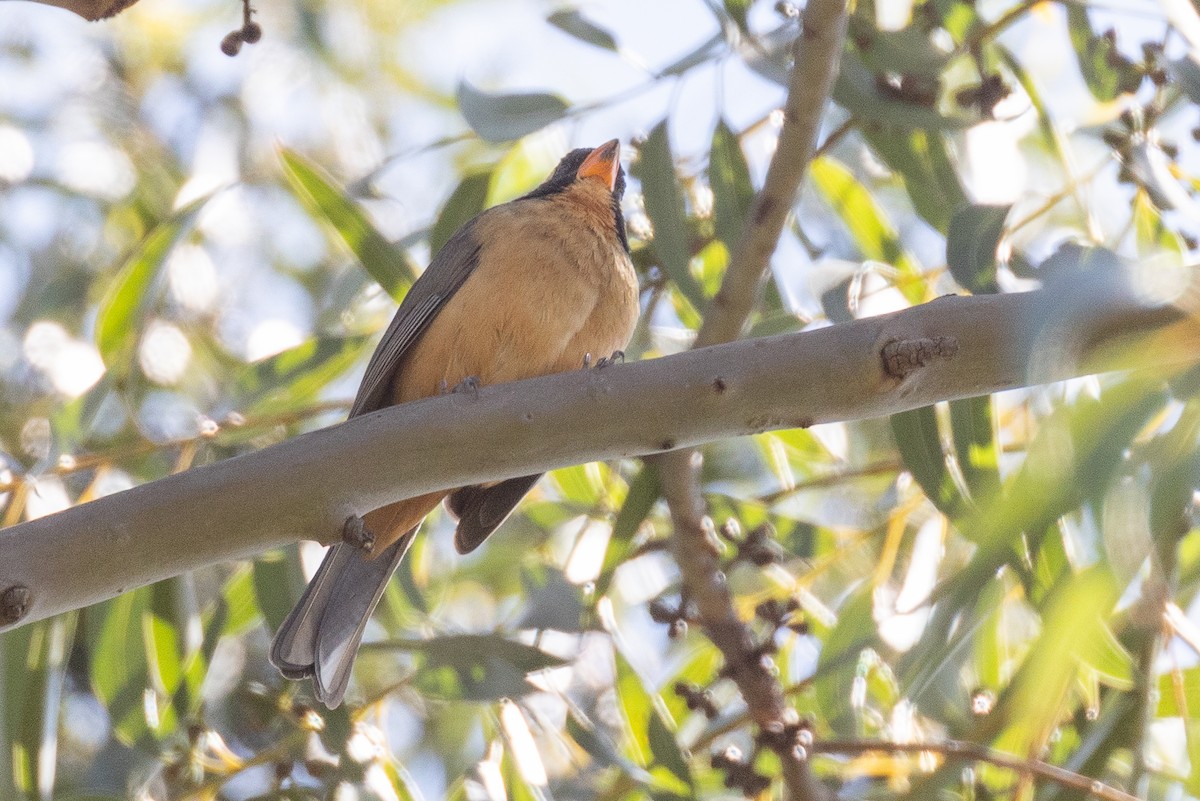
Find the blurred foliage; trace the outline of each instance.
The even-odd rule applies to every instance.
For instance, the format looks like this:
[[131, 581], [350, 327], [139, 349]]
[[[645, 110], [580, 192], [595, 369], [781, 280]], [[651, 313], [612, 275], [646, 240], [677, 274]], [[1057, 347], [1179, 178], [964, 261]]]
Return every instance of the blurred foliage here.
[[[516, 0], [262, 4], [263, 41], [229, 60], [217, 48], [241, 9], [212, 0], [143, 0], [116, 20], [89, 28], [48, 7], [6, 3], [0, 9], [0, 520], [7, 526], [340, 420], [376, 335], [426, 260], [466, 218], [536, 186], [566, 149], [618, 136], [634, 150], [625, 207], [646, 310], [627, 358], [648, 358], [686, 348], [736, 249], [776, 141], [798, 10], [785, 0], [553, 5]], [[345, 708], [315, 710], [307, 687], [283, 681], [265, 660], [270, 638], [317, 558], [307, 544], [196, 572], [0, 636], [0, 799], [121, 799], [715, 798], [780, 791], [778, 760], [761, 746], [715, 646], [687, 617], [655, 470], [624, 460], [561, 470], [544, 479], [492, 543], [466, 558], [452, 553], [448, 520], [436, 512], [379, 606]], [[1200, 514], [1200, 373], [1133, 372], [939, 405], [878, 420], [775, 432], [704, 447], [703, 491], [729, 548], [726, 568], [739, 613], [755, 627], [790, 702], [819, 738], [935, 741], [948, 736], [1060, 765], [1149, 799], [1200, 798]], [[1155, 290], [1177, 285], [1200, 228], [1194, 5], [870, 0], [856, 4], [824, 138], [752, 322], [758, 336], [900, 309], [950, 292], [1009, 293], [1065, 276], [1082, 285], [1127, 257]], [[992, 765], [879, 754], [814, 759], [815, 772], [847, 798], [1082, 798]], [[1038, 351], [1054, 359], [1058, 331], [1049, 320]]]

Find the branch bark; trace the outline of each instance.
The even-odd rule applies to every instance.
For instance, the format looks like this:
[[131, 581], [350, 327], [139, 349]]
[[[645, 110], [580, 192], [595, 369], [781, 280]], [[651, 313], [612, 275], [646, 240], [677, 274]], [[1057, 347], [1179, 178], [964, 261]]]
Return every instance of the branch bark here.
[[845, 0], [809, 0], [801, 17], [801, 29], [793, 47], [794, 66], [791, 73], [780, 135], [762, 187], [748, 216], [721, 286], [706, 312], [694, 348], [736, 340], [757, 303], [765, 275], [813, 152], [827, 100], [832, 90], [846, 36], [847, 17]]
[[1104, 783], [1040, 760], [1024, 759], [999, 752], [975, 743], [951, 740], [934, 743], [902, 743], [886, 741], [856, 740], [825, 740], [808, 743], [805, 747], [810, 754], [833, 755], [865, 755], [873, 753], [937, 754], [949, 759], [984, 762], [1014, 771], [1022, 775], [1034, 776], [1106, 801], [1139, 801], [1138, 797]]
[[138, 0], [31, 0], [33, 1], [65, 9], [78, 15], [89, 21], [96, 21], [114, 16], [134, 4]]
[[[884, 415], [933, 403], [1129, 366], [1110, 349], [1121, 342], [1134, 347], [1139, 366], [1190, 363], [1200, 351], [1200, 318], [1187, 317], [1174, 307], [1146, 307], [1123, 279], [1116, 275], [1022, 294], [944, 299], [902, 312], [813, 331], [723, 345], [644, 362], [545, 377], [392, 407], [252, 453], [175, 475], [0, 531], [0, 596], [20, 601], [6, 606], [0, 630], [91, 604], [137, 587], [212, 563], [244, 557], [302, 538], [332, 541], [348, 515], [437, 489], [515, 477], [584, 462], [644, 455], [767, 430]], [[959, 344], [954, 354], [897, 379], [884, 371], [883, 352], [890, 342], [951, 337]]]
[[[794, 64], [789, 81], [784, 120], [776, 150], [721, 285], [706, 313], [694, 346], [698, 348], [738, 339], [757, 302], [774, 252], [813, 152], [826, 104], [831, 93], [845, 41], [848, 19], [845, 0], [808, 0], [801, 21], [801, 31], [793, 47]], [[721, 650], [752, 716], [765, 734], [791, 732], [795, 724], [778, 681], [754, 654], [751, 630], [737, 616], [714, 553], [705, 547], [704, 504], [699, 489], [695, 451], [684, 450], [655, 459], [675, 528], [673, 542], [685, 592], [697, 603], [706, 632]], [[807, 763], [785, 742], [778, 747], [787, 797], [796, 801], [816, 801], [829, 795], [825, 788], [812, 779]]]

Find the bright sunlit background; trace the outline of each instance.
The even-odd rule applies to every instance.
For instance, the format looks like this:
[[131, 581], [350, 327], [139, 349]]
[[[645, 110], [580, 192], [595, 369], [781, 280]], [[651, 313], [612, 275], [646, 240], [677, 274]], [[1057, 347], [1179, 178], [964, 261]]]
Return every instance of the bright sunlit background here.
[[[620, 137], [632, 176], [624, 203], [646, 311], [628, 358], [650, 358], [686, 348], [727, 263], [747, 200], [775, 152], [797, 10], [789, 1], [599, 0], [592, 2], [373, 0], [266, 0], [254, 8], [264, 36], [232, 59], [218, 45], [243, 19], [234, 0], [146, 0], [99, 24], [37, 3], [0, 2], [0, 512], [5, 526], [341, 420], [378, 333], [432, 246], [480, 208], [518, 196], [540, 182], [568, 149]], [[35, 798], [620, 798], [730, 795], [707, 755], [729, 744], [755, 751], [735, 689], [715, 678], [716, 722], [681, 702], [675, 684], [713, 682], [720, 656], [697, 631], [670, 640], [653, 603], [678, 591], [678, 571], [662, 545], [668, 522], [637, 462], [558, 470], [484, 549], [468, 558], [453, 553], [448, 519], [435, 516], [385, 600], [367, 639], [402, 641], [364, 653], [351, 696], [360, 706], [321, 717], [266, 664], [268, 638], [322, 554], [312, 544], [201, 572], [0, 637], [0, 712], [15, 759], [0, 774]], [[1022, 755], [1065, 760], [1124, 699], [1141, 654], [1103, 600], [1110, 588], [1128, 612], [1151, 573], [1149, 511], [1154, 438], [1176, 436], [1195, 416], [1195, 399], [1179, 393], [1131, 429], [1078, 422], [1109, 385], [1092, 378], [980, 401], [974, 441], [960, 442], [959, 411], [769, 434], [706, 448], [705, 488], [716, 520], [773, 526], [787, 555], [769, 568], [729, 566], [746, 617], [767, 597], [797, 597], [805, 624], [773, 629], [781, 682], [821, 732], [912, 739], [968, 732], [1053, 634], [1081, 626], [1048, 589], [1084, 575], [1067, 589], [1113, 619], [1099, 656], [1065, 651], [1045, 670], [1080, 671], [1070, 693], [1043, 705], [1054, 740], [1003, 730], [996, 742]], [[1076, 243], [1142, 260], [1147, 293], [1172, 300], [1200, 235], [1197, 147], [1200, 17], [1188, 2], [875, 1], [855, 8], [848, 56], [815, 162], [773, 262], [774, 277], [751, 333], [773, 334], [901, 309], [948, 293], [1028, 290], [1073, 264]], [[973, 562], [968, 509], [985, 508], [999, 486], [1025, 488], [1037, 438], [1066, 445], [1038, 469], [1071, 490], [1026, 547], [1030, 570], [994, 570], [969, 597], [980, 615], [953, 653], [935, 649], [933, 587]], [[1194, 718], [1178, 700], [1146, 729], [1142, 746], [1104, 740], [1087, 763], [1162, 798], [1200, 793]], [[850, 765], [847, 799], [904, 789], [915, 762]], [[1079, 478], [1086, 436], [1141, 437], [1118, 472]], [[978, 211], [986, 251], [978, 274], [960, 271], [951, 245], [963, 206]], [[1195, 646], [1178, 639], [1148, 661], [1164, 679], [1199, 677]], [[984, 771], [961, 779], [957, 797], [1007, 797], [1011, 776]], [[345, 222], [355, 208], [367, 214], [391, 258], [373, 259]], [[1008, 92], [989, 105], [968, 99], [987, 75], [1000, 75]], [[642, 178], [675, 171], [679, 196], [643, 190]], [[1176, 601], [1187, 609], [1198, 579], [1187, 556]], [[919, 437], [931, 436], [934, 467], [915, 465]], [[1097, 566], [1117, 578], [1090, 593]]]

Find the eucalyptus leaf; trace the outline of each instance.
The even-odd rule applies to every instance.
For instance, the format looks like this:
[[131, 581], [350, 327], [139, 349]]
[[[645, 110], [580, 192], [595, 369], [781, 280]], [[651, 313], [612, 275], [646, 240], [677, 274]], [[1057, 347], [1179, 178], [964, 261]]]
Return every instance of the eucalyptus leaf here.
[[946, 248], [947, 262], [951, 273], [959, 284], [974, 294], [995, 293], [999, 291], [996, 276], [996, 253], [1011, 205], [987, 205], [980, 204], [967, 206], [958, 210], [950, 222]]
[[695, 309], [704, 308], [703, 292], [689, 270], [692, 253], [684, 199], [676, 177], [673, 157], [670, 146], [666, 120], [653, 129], [639, 150], [638, 158], [631, 171], [641, 182], [646, 211], [654, 230], [651, 246], [657, 259], [668, 276], [680, 290]]
[[984, 503], [989, 501], [998, 493], [1000, 485], [999, 464], [999, 449], [995, 434], [995, 425], [991, 395], [951, 401], [949, 405], [952, 434], [957, 463], [974, 503]]
[[306, 156], [287, 148], [279, 148], [288, 188], [313, 217], [325, 223], [354, 255], [370, 275], [393, 299], [400, 301], [416, 277], [418, 271], [405, 252], [392, 244], [379, 232], [363, 209], [323, 170]]
[[429, 245], [431, 254], [436, 255], [455, 232], [464, 224], [484, 210], [492, 177], [492, 171], [472, 172], [465, 176], [445, 203], [429, 235]]
[[737, 246], [754, 201], [755, 193], [747, 163], [738, 138], [722, 119], [714, 130], [709, 160], [709, 181], [714, 200], [713, 212], [717, 237], [724, 243], [729, 252], [733, 252]]
[[126, 259], [101, 299], [97, 313], [95, 332], [96, 343], [107, 369], [120, 376], [126, 375], [131, 368], [134, 353], [152, 303], [163, 265], [177, 242], [192, 229], [200, 212], [212, 195], [206, 195], [191, 202], [154, 227]]
[[1088, 9], [1085, 5], [1067, 4], [1066, 11], [1070, 40], [1075, 50], [1080, 71], [1088, 88], [1096, 99], [1102, 102], [1114, 101], [1121, 94], [1135, 92], [1143, 78], [1136, 65], [1123, 55], [1113, 40], [1095, 34], [1091, 26]]
[[579, 40], [603, 49], [617, 51], [618, 47], [614, 36], [606, 29], [589, 20], [577, 9], [561, 9], [550, 14], [547, 20], [550, 24]]
[[371, 340], [366, 337], [314, 337], [275, 355], [246, 366], [236, 378], [235, 392], [244, 415], [252, 418], [302, 407], [314, 401], [331, 382], [359, 361]]
[[518, 139], [543, 128], [563, 118], [569, 106], [558, 96], [546, 93], [529, 93], [495, 94], [479, 90], [466, 81], [461, 81], [457, 93], [457, 103], [464, 117], [473, 130], [487, 141], [500, 143]]
[[975, 124], [976, 120], [966, 116], [951, 116], [940, 113], [935, 107], [908, 102], [885, 95], [880, 91], [876, 74], [871, 71], [856, 54], [848, 50], [843, 56], [839, 73], [833, 89], [833, 99], [857, 119], [886, 125], [900, 129], [924, 129], [930, 131], [959, 130]]
[[934, 505], [949, 517], [954, 518], [964, 511], [964, 500], [947, 466], [934, 407], [928, 406], [892, 415], [889, 419], [903, 463]]

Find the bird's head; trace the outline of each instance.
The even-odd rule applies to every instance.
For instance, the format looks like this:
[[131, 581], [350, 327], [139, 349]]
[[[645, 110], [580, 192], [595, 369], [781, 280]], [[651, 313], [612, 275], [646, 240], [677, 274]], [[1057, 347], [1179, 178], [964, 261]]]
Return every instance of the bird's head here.
[[596, 196], [604, 192], [613, 213], [615, 230], [625, 250], [629, 250], [621, 204], [625, 186], [624, 172], [620, 164], [620, 140], [614, 139], [596, 148], [581, 148], [573, 150], [564, 156], [548, 179], [522, 199], [550, 198], [564, 193], [581, 197]]

